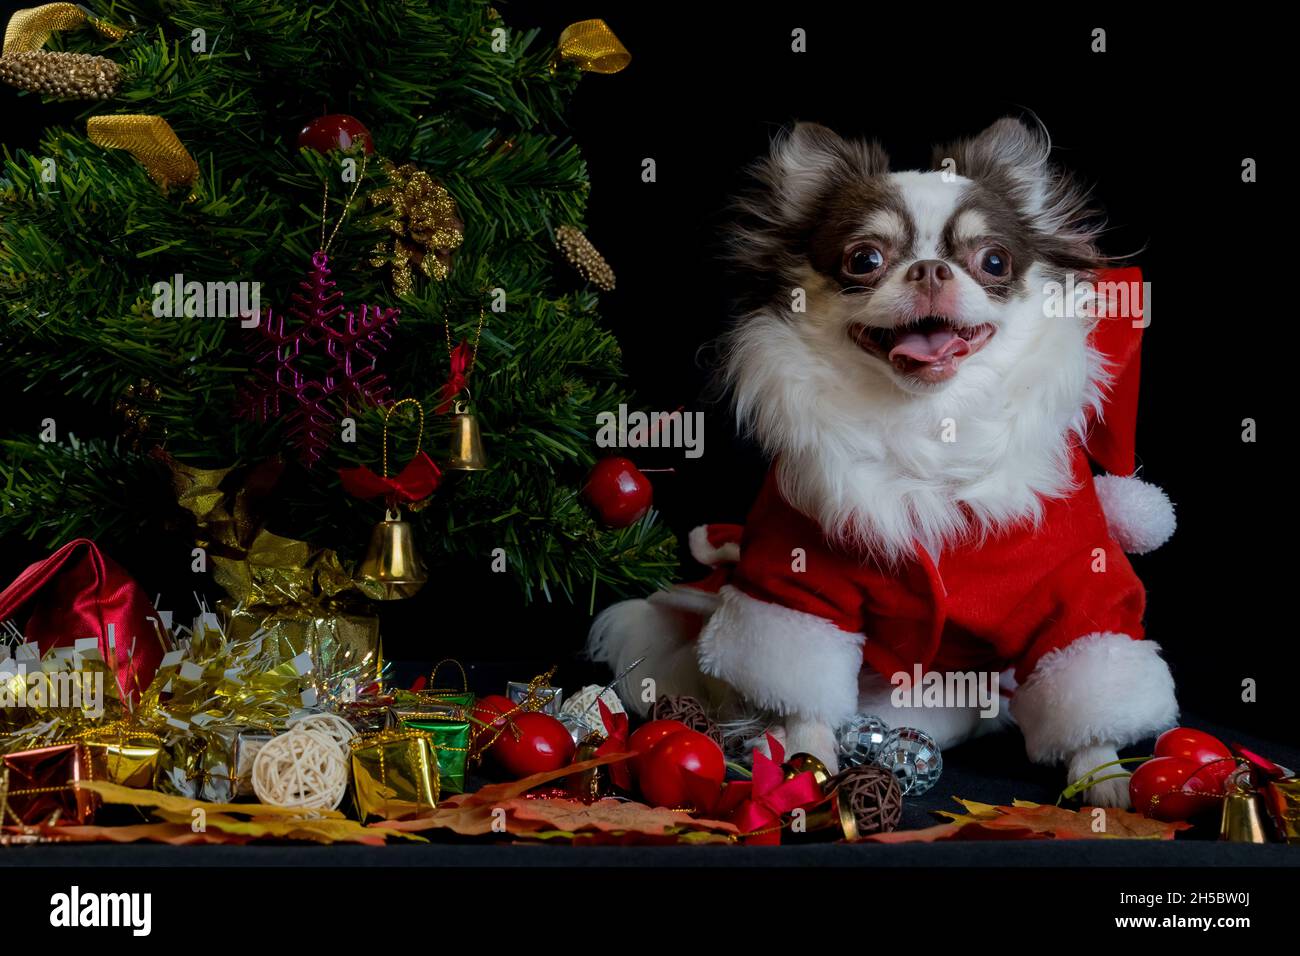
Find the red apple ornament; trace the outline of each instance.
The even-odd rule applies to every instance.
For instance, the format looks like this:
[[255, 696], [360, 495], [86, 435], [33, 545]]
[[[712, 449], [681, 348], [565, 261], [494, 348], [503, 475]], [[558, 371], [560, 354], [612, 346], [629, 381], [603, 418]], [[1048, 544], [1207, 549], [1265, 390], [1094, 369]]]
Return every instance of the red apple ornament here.
[[1221, 798], [1210, 791], [1202, 791], [1199, 786], [1189, 786], [1189, 782], [1205, 765], [1201, 762], [1184, 756], [1157, 756], [1140, 765], [1134, 772], [1129, 781], [1130, 797], [1134, 811], [1155, 819], [1169, 822], [1186, 820], [1217, 804]]
[[477, 700], [471, 712], [474, 719], [490, 726], [490, 728], [476, 724], [471, 729], [471, 749], [476, 752], [492, 740], [505, 725], [505, 715], [518, 711], [518, 705], [505, 696], [499, 695], [489, 695]]
[[297, 138], [298, 148], [310, 148], [324, 154], [336, 149], [349, 150], [358, 140], [365, 144], [365, 152], [368, 156], [374, 152], [373, 138], [367, 128], [356, 118], [347, 114], [328, 114], [312, 120], [303, 127]]
[[498, 765], [515, 779], [558, 769], [570, 763], [575, 753], [575, 747], [567, 727], [553, 716], [538, 712], [520, 712], [509, 718], [519, 737], [508, 727], [500, 736], [489, 752]]
[[688, 728], [676, 733], [670, 733], [657, 743], [643, 756], [638, 780], [639, 788], [646, 801], [653, 806], [680, 807], [689, 805], [691, 792], [687, 775], [692, 774], [711, 783], [714, 789], [720, 787], [725, 777], [725, 759], [722, 751], [714, 741], [706, 735]]
[[1199, 764], [1205, 764], [1233, 756], [1226, 745], [1210, 734], [1192, 728], [1176, 727], [1164, 733], [1157, 739], [1153, 753], [1159, 757], [1183, 757], [1193, 760]]
[[642, 518], [650, 509], [653, 498], [653, 490], [649, 481], [630, 459], [622, 457], [609, 457], [598, 461], [589, 474], [583, 489], [583, 495], [603, 523], [612, 528], [627, 527]]
[[629, 761], [631, 770], [634, 777], [640, 773], [640, 766], [645, 755], [655, 746], [667, 736], [690, 729], [682, 721], [662, 719], [648, 722], [632, 733], [628, 741], [628, 749], [638, 755]]

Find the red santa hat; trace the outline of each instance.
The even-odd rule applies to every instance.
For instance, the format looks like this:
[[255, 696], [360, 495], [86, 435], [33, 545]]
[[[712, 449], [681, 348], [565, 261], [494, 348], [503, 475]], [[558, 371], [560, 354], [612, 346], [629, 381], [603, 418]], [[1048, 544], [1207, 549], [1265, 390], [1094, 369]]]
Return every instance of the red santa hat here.
[[1097, 323], [1091, 334], [1090, 343], [1103, 357], [1109, 381], [1100, 413], [1092, 419], [1085, 445], [1089, 457], [1111, 475], [1130, 476], [1136, 470], [1135, 455], [1137, 413], [1140, 373], [1140, 350], [1143, 329], [1148, 323], [1141, 270], [1136, 267], [1099, 270], [1093, 282]]
[[1126, 552], [1140, 554], [1155, 550], [1172, 536], [1177, 524], [1172, 503], [1161, 488], [1137, 478], [1135, 449], [1142, 332], [1150, 320], [1141, 270], [1135, 267], [1101, 270], [1093, 280], [1097, 321], [1089, 343], [1102, 355], [1109, 381], [1099, 413], [1092, 416], [1085, 445], [1089, 458], [1108, 473], [1093, 479], [1111, 533]]

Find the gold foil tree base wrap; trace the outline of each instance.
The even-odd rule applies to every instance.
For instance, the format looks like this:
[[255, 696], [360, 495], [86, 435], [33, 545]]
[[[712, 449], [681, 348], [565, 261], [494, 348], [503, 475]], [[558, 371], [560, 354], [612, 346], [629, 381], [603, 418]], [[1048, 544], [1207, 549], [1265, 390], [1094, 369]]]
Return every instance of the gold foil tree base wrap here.
[[382, 679], [383, 667], [378, 617], [334, 552], [268, 532], [260, 523], [266, 502], [283, 468], [283, 462], [271, 460], [247, 469], [203, 469], [184, 465], [161, 453], [156, 456], [170, 468], [178, 503], [195, 518], [197, 544], [206, 551], [215, 582], [229, 595], [217, 604], [227, 615], [230, 639], [248, 641], [256, 635], [284, 661], [308, 653], [313, 663], [311, 683], [317, 694], [316, 704], [338, 703], [356, 696], [369, 681]]

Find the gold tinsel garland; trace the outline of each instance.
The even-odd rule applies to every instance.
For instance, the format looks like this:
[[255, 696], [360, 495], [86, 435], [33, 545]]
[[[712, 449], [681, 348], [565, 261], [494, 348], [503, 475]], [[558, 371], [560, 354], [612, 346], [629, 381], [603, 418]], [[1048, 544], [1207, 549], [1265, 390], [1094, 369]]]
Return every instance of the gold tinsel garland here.
[[400, 295], [410, 293], [415, 270], [436, 281], [445, 280], [450, 272], [452, 254], [464, 241], [464, 226], [456, 203], [444, 186], [427, 173], [411, 164], [397, 166], [388, 160], [383, 160], [383, 170], [388, 184], [371, 192], [369, 200], [372, 205], [390, 207], [379, 214], [394, 237], [380, 243], [374, 248], [370, 264], [375, 267], [391, 266], [393, 290]]
[[116, 93], [122, 82], [122, 71], [114, 61], [102, 56], [67, 52], [27, 51], [0, 56], [0, 80], [17, 88], [46, 95], [65, 98], [106, 100]]
[[569, 224], [556, 229], [556, 244], [564, 256], [582, 277], [604, 291], [612, 291], [615, 287], [615, 275], [612, 269], [590, 241], [579, 229]]

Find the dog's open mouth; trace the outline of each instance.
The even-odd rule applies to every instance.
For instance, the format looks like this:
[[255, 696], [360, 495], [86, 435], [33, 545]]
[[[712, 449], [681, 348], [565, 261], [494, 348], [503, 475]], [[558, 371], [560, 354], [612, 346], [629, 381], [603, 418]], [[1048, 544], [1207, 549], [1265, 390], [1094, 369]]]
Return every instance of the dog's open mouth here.
[[858, 346], [868, 353], [886, 361], [898, 372], [928, 383], [942, 382], [954, 376], [963, 360], [981, 349], [996, 331], [991, 323], [975, 326], [959, 325], [944, 316], [928, 316], [919, 320], [890, 328], [854, 324], [849, 329], [849, 335]]

